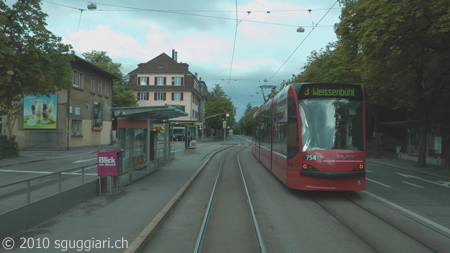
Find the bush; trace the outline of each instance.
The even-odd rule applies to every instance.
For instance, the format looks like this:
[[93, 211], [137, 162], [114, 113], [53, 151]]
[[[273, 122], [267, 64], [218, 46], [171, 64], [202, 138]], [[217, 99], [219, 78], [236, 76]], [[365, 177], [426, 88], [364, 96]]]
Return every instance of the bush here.
[[18, 156], [19, 153], [18, 144], [16, 141], [16, 136], [12, 135], [13, 136], [0, 135], [0, 159], [2, 159], [10, 157]]

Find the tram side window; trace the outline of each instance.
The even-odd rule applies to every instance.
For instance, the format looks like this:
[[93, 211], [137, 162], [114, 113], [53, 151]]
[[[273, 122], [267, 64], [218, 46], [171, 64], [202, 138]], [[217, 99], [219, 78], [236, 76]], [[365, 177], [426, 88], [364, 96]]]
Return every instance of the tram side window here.
[[262, 137], [261, 142], [261, 146], [265, 147], [270, 150], [271, 148], [271, 129], [272, 123], [271, 116], [271, 112], [270, 110], [266, 110], [266, 111], [262, 113], [261, 126], [261, 135]]
[[287, 141], [287, 156], [288, 158], [292, 158], [298, 154], [299, 152], [299, 137], [298, 133], [297, 114], [297, 109], [296, 100], [293, 98], [288, 98], [288, 119], [287, 132], [288, 136]]
[[259, 126], [259, 115], [257, 115], [253, 118], [252, 123], [252, 132], [253, 142], [259, 145], [259, 137], [260, 133]]
[[274, 106], [274, 120], [273, 143], [273, 151], [287, 156], [287, 145], [288, 133], [287, 128], [288, 130], [287, 113], [287, 100], [282, 100], [278, 104]]

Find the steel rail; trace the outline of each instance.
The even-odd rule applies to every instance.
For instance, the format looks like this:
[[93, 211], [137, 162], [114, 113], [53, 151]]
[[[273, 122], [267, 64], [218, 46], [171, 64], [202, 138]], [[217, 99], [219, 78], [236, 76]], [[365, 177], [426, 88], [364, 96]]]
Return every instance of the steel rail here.
[[238, 164], [240, 169], [241, 176], [245, 191], [248, 204], [253, 222], [254, 227], [257, 238], [259, 248], [261, 253], [267, 253], [265, 245], [264, 240], [260, 231], [259, 227], [251, 200], [248, 190], [243, 172], [240, 161], [240, 153], [243, 151], [241, 150], [237, 155]]
[[201, 246], [203, 242], [204, 237], [206, 228], [208, 222], [212, 204], [218, 183], [225, 158], [231, 151], [230, 149], [223, 157], [220, 164], [219, 168], [213, 188], [211, 194], [205, 213], [199, 233], [196, 242], [193, 253], [197, 253], [200, 252]]

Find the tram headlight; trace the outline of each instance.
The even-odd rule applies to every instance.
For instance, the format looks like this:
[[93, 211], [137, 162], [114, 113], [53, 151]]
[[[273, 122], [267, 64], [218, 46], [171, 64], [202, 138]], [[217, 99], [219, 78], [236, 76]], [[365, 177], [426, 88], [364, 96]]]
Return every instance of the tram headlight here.
[[302, 167], [303, 170], [310, 171], [318, 171], [316, 168], [308, 164], [303, 164]]
[[361, 171], [365, 169], [365, 165], [364, 164], [360, 164], [354, 168], [353, 171]]

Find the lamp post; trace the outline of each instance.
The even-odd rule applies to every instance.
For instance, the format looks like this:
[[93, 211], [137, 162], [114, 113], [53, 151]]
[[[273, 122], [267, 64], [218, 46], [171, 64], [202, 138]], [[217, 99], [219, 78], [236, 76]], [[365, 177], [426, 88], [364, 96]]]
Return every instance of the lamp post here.
[[226, 114], [227, 119], [229, 117], [229, 113], [230, 113], [234, 112], [235, 108], [232, 109], [234, 110], [229, 112], [223, 113], [222, 113], [210, 116], [204, 118], [202, 122], [202, 142], [204, 137], [204, 136], [203, 132], [205, 127], [205, 123], [204, 125], [205, 120], [210, 118], [219, 116], [225, 114]]

